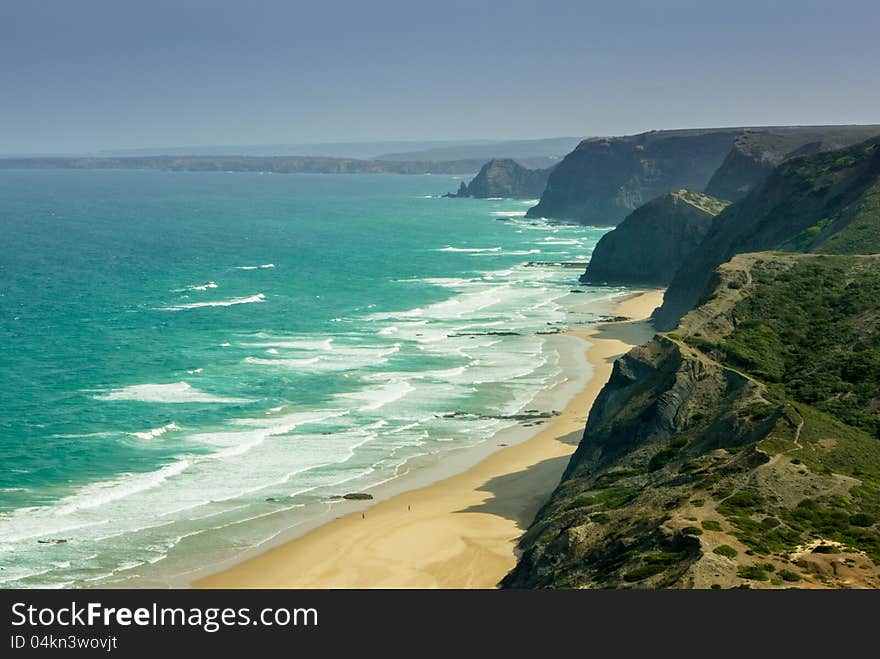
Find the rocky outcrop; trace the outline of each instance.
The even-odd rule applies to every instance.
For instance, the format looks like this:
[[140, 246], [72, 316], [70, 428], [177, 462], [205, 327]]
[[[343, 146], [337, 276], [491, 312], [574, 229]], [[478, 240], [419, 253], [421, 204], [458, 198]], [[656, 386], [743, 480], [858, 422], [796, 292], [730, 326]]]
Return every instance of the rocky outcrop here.
[[[880, 474], [880, 443], [866, 431], [880, 418], [872, 402], [880, 387], [870, 372], [853, 372], [833, 388], [820, 383], [807, 390], [799, 382], [812, 368], [807, 355], [821, 339], [828, 356], [823, 371], [837, 358], [842, 364], [872, 345], [874, 358], [880, 354], [878, 324], [864, 322], [864, 306], [875, 311], [880, 305], [880, 289], [863, 292], [876, 278], [878, 257], [838, 257], [761, 253], [739, 256], [716, 270], [709, 300], [683, 319], [675, 333], [662, 334], [619, 359], [590, 412], [584, 435], [559, 485], [520, 541], [521, 559], [500, 585], [517, 588], [625, 588], [854, 587], [880, 587], [880, 528], [875, 510]], [[857, 426], [847, 425], [837, 397], [846, 386], [869, 389], [848, 411]], [[769, 387], [764, 381], [773, 361], [789, 369], [791, 381]], [[829, 331], [827, 326], [810, 329], [811, 319], [832, 313], [840, 331]]]
[[709, 129], [705, 130], [655, 131], [632, 136], [588, 139], [580, 143], [553, 171], [538, 205], [528, 211], [528, 217], [543, 217], [600, 226], [614, 226], [642, 204], [664, 193], [683, 188], [702, 190], [734, 144], [738, 131], [734, 129]]
[[550, 169], [531, 170], [524, 167], [512, 159], [493, 159], [483, 165], [478, 174], [466, 185], [462, 182], [457, 193], [445, 195], [453, 197], [493, 198], [497, 197], [518, 198], [531, 198], [538, 197], [543, 191], [550, 173]]
[[595, 284], [667, 286], [678, 269], [708, 234], [715, 217], [726, 207], [727, 203], [691, 190], [680, 190], [662, 195], [635, 210], [613, 230], [603, 236], [596, 245], [585, 273], [579, 278], [582, 282]]
[[375, 497], [368, 493], [363, 493], [357, 492], [355, 493], [348, 493], [342, 496], [343, 499], [350, 500], [371, 500]]
[[871, 253], [880, 251], [880, 137], [844, 149], [796, 158], [783, 163], [765, 181], [742, 200], [730, 206], [717, 217], [708, 235], [677, 272], [666, 293], [663, 304], [653, 315], [660, 329], [672, 329], [685, 313], [696, 306], [706, 290], [714, 269], [736, 254], [773, 249], [804, 252]]
[[[740, 419], [734, 413], [735, 408], [760, 397], [760, 386], [734, 372], [712, 363], [692, 349], [660, 335], [645, 346], [634, 349], [615, 363], [612, 375], [591, 410], [585, 434], [550, 502], [543, 508], [521, 542], [522, 558], [502, 584], [507, 587], [612, 587], [630, 584], [659, 587], [675, 585], [701, 555], [699, 540], [683, 531], [685, 524], [670, 524], [670, 510], [680, 504], [683, 493], [690, 490], [691, 477], [680, 478], [677, 468], [687, 461], [747, 443], [761, 428]], [[760, 458], [750, 453], [724, 460], [729, 470], [743, 470]], [[727, 412], [706, 423], [706, 413], [721, 401]]]
[[795, 157], [843, 148], [865, 140], [880, 133], [880, 126], [837, 126], [835, 127], [755, 129], [744, 130], [737, 138], [732, 148], [717, 171], [713, 175], [706, 188], [706, 193], [719, 198], [733, 201], [741, 199], [766, 178], [782, 162]]

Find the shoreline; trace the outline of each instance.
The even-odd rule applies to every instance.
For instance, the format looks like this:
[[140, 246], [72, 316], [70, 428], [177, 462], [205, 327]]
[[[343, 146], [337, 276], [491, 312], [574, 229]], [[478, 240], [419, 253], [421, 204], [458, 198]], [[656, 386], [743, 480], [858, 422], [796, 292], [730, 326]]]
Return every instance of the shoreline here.
[[572, 330], [565, 334], [588, 342], [585, 358], [578, 366], [585, 384], [569, 399], [563, 411], [526, 440], [497, 448], [504, 431], [486, 442], [488, 454], [464, 470], [366, 504], [346, 509], [346, 513], [271, 548], [261, 547], [255, 556], [243, 555], [235, 564], [192, 582], [194, 588], [493, 588], [516, 563], [516, 543], [557, 484], [570, 456], [579, 442], [591, 405], [609, 377], [613, 361], [631, 347], [648, 340], [654, 332], [647, 318], [662, 299], [662, 291], [635, 292], [616, 302], [613, 315], [624, 316], [632, 320], [605, 323], [586, 329]]

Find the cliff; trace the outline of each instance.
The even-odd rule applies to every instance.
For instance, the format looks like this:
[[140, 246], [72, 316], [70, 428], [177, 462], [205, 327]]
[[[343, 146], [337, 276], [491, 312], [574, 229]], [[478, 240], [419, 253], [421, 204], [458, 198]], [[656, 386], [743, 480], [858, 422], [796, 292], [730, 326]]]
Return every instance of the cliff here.
[[782, 164], [760, 185], [740, 201], [731, 205], [717, 217], [708, 235], [677, 272], [666, 293], [663, 304], [653, 315], [660, 329], [671, 329], [685, 313], [697, 304], [709, 283], [713, 270], [736, 254], [773, 249], [802, 252], [871, 253], [880, 251], [880, 136], [851, 147], [792, 159]]
[[708, 234], [715, 217], [726, 207], [727, 203], [694, 191], [680, 190], [662, 195], [635, 210], [613, 230], [603, 236], [596, 245], [585, 273], [579, 278], [582, 282], [599, 284], [667, 286], [678, 269]]
[[717, 269], [708, 301], [684, 318], [676, 333], [661, 335], [619, 359], [590, 413], [585, 433], [558, 487], [521, 540], [522, 558], [501, 584], [506, 587], [692, 588], [779, 587], [880, 587], [880, 358], [880, 256], [822, 256], [761, 253], [739, 256]]
[[645, 202], [667, 192], [684, 188], [702, 190], [733, 145], [738, 133], [737, 129], [708, 129], [703, 130], [654, 131], [633, 136], [588, 139], [580, 143], [552, 172], [539, 203], [528, 211], [528, 217], [544, 217], [600, 226], [614, 226]]
[[534, 170], [525, 168], [512, 159], [493, 159], [482, 166], [478, 174], [466, 186], [463, 182], [458, 191], [447, 196], [458, 197], [492, 198], [496, 197], [521, 198], [531, 198], [540, 196], [544, 189], [551, 169], [542, 169]]
[[777, 128], [764, 130], [748, 129], [740, 134], [719, 168], [713, 175], [706, 188], [706, 193], [719, 198], [735, 201], [742, 198], [769, 175], [782, 162], [795, 157], [843, 148], [865, 140], [880, 133], [880, 126], [834, 126], [810, 128]]

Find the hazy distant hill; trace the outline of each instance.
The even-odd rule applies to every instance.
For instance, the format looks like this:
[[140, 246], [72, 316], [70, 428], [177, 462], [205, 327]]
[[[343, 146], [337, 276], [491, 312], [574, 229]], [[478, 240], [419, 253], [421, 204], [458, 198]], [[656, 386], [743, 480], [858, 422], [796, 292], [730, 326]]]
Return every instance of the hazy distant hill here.
[[731, 148], [738, 133], [737, 129], [702, 129], [696, 130], [655, 131], [632, 136], [593, 138], [581, 142], [552, 172], [539, 203], [528, 211], [528, 217], [545, 217], [601, 226], [613, 226], [642, 204], [664, 193], [684, 188], [702, 191]]
[[104, 150], [91, 155], [102, 157], [116, 157], [173, 156], [228, 156], [232, 155], [268, 157], [275, 156], [304, 156], [361, 159], [371, 160], [379, 158], [382, 154], [394, 151], [420, 152], [435, 149], [463, 147], [486, 144], [488, 140], [399, 140], [393, 141], [306, 143], [282, 144], [195, 146], [161, 147], [153, 148]]
[[719, 198], [737, 200], [765, 178], [776, 166], [788, 158], [854, 144], [880, 132], [879, 126], [786, 126], [782, 127], [720, 128], [652, 131], [636, 135], [585, 139], [555, 167], [538, 205], [529, 210], [529, 217], [541, 217], [604, 226], [615, 225], [639, 206], [661, 194], [684, 188], [702, 191]]
[[863, 126], [839, 126], [808, 128], [775, 128], [768, 130], [744, 130], [737, 138], [733, 147], [706, 187], [706, 193], [719, 198], [734, 201], [740, 199], [770, 174], [776, 166], [791, 158], [845, 147], [865, 140], [880, 133], [880, 125]]
[[[438, 161], [468, 159], [479, 159], [486, 160], [506, 158], [515, 159], [527, 166], [534, 168], [551, 166], [555, 160], [560, 160], [580, 142], [581, 138], [573, 137], [559, 137], [555, 138], [526, 140], [492, 141], [479, 144], [461, 145], [446, 145], [423, 149], [381, 154], [376, 159], [395, 161], [399, 160]], [[522, 159], [540, 159], [551, 159], [545, 164], [526, 164]]]
[[281, 156], [265, 157], [228, 155], [223, 156], [151, 156], [106, 158], [90, 157], [56, 158], [0, 158], [0, 169], [148, 169], [174, 171], [217, 171], [240, 172], [350, 174], [357, 173], [429, 174], [470, 174], [478, 170], [483, 164], [482, 160], [433, 161], [384, 161], [312, 156]]

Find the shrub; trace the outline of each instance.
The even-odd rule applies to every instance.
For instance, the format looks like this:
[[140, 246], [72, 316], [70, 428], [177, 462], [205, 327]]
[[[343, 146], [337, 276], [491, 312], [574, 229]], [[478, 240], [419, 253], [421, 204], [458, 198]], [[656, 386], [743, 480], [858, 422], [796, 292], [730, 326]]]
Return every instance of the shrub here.
[[721, 531], [722, 528], [719, 522], [715, 520], [703, 520], [702, 525], [703, 529], [711, 531]]
[[766, 570], [760, 565], [752, 565], [748, 566], [739, 566], [737, 573], [738, 576], [744, 579], [759, 581], [768, 581], [769, 577]]
[[682, 534], [688, 535], [699, 536], [703, 534], [703, 530], [698, 527], [694, 526], [687, 526], [682, 529]]
[[781, 521], [776, 518], [771, 516], [768, 516], [761, 520], [760, 524], [763, 528], [770, 529], [774, 528], [780, 525]]
[[861, 527], [868, 527], [874, 525], [874, 519], [868, 515], [864, 513], [857, 513], [850, 516], [849, 523], [854, 526]]
[[731, 546], [726, 544], [723, 544], [713, 549], [713, 553], [732, 559], [738, 555], [738, 551]]
[[623, 579], [628, 582], [633, 582], [640, 581], [660, 573], [666, 569], [664, 565], [660, 564], [646, 564], [624, 574]]
[[590, 515], [590, 519], [592, 522], [602, 524], [607, 523], [612, 519], [608, 514], [601, 512]]
[[653, 456], [649, 462], [648, 468], [651, 472], [659, 470], [675, 458], [681, 449], [671, 446], [661, 450]]
[[687, 551], [681, 551], [679, 552], [658, 552], [646, 555], [643, 557], [645, 562], [649, 564], [670, 565], [680, 562], [687, 557]]
[[609, 509], [613, 509], [620, 508], [626, 505], [638, 496], [640, 492], [639, 488], [616, 485], [607, 489], [601, 491], [597, 497], [598, 502]]
[[735, 512], [738, 510], [748, 510], [756, 508], [764, 503], [763, 497], [749, 490], [740, 490], [725, 499], [721, 505], [725, 509]]
[[580, 495], [575, 498], [565, 505], [564, 510], [570, 510], [578, 508], [590, 506], [596, 503], [596, 498], [588, 495]]
[[782, 569], [778, 574], [780, 578], [784, 581], [789, 582], [796, 582], [801, 580], [800, 575], [793, 571], [786, 569]]
[[834, 545], [822, 544], [815, 547], [812, 551], [812, 553], [821, 554], [835, 554], [840, 553], [840, 549]]

